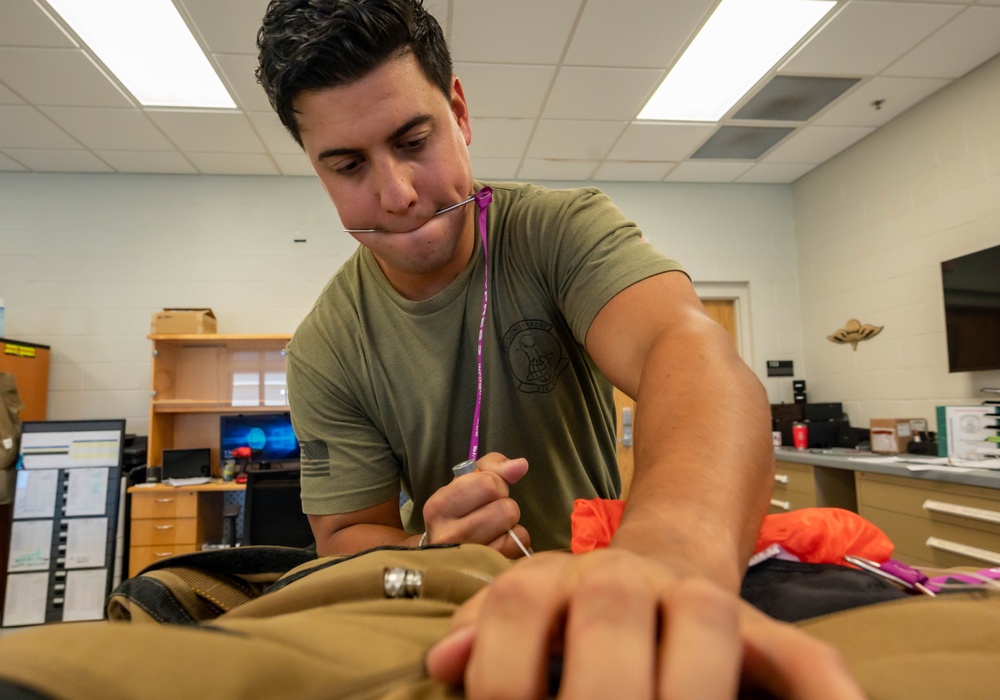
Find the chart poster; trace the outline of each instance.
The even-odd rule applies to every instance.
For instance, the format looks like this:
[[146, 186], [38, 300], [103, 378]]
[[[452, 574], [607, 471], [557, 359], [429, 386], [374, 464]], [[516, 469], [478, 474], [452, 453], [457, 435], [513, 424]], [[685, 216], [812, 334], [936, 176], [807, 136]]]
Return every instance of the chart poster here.
[[116, 467], [120, 461], [122, 433], [117, 430], [78, 430], [80, 431], [42, 432], [24, 432], [21, 441], [21, 449], [24, 469], [32, 469], [106, 467]]

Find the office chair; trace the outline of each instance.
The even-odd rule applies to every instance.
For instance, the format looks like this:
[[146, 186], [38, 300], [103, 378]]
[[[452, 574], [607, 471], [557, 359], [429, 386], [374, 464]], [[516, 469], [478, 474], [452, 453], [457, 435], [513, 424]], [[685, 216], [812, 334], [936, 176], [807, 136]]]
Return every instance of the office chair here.
[[293, 468], [280, 468], [276, 465], [269, 469], [262, 470], [252, 467], [246, 471], [247, 478], [245, 494], [242, 545], [278, 545], [303, 548], [315, 545], [315, 540], [306, 515], [302, 511], [300, 496], [300, 470], [297, 465]]

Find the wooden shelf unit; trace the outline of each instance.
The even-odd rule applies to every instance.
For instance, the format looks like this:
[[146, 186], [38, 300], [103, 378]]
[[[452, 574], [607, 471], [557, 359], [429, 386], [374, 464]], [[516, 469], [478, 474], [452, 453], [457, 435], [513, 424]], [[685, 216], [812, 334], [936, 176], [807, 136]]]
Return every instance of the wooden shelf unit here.
[[288, 411], [288, 401], [285, 368], [285, 348], [291, 335], [207, 334], [183, 335], [154, 334], [147, 337], [153, 342], [148, 457], [148, 465], [161, 466], [163, 449], [192, 449], [208, 447], [212, 452], [212, 476], [221, 476], [219, 423], [222, 415], [261, 412]]

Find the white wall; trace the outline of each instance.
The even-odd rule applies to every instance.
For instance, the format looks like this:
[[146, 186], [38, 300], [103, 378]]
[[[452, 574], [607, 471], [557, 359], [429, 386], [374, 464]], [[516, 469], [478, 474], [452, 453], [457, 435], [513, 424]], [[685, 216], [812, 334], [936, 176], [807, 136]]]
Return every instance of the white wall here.
[[[1000, 57], [988, 63], [902, 115], [833, 160], [794, 183], [793, 190], [805, 357], [810, 401], [843, 401], [854, 425], [866, 426], [872, 417], [925, 417], [935, 423], [935, 405], [974, 402], [988, 398], [979, 389], [1000, 386], [1000, 372], [948, 373], [939, 262], [1000, 243]], [[825, 339], [852, 318], [885, 328], [880, 335], [859, 345], [856, 352]]]
[[[333, 272], [357, 245], [341, 230], [334, 210], [314, 178], [31, 174], [0, 174], [0, 296], [6, 303], [5, 336], [52, 346], [48, 418], [52, 420], [125, 417], [128, 431], [145, 435], [148, 424], [150, 342], [147, 338], [151, 313], [163, 307], [212, 307], [222, 333], [291, 333]], [[603, 187], [643, 228], [652, 244], [683, 263], [698, 282], [747, 282], [752, 343], [748, 353], [761, 376], [766, 359], [792, 359], [802, 366], [791, 197], [788, 186], [641, 184], [605, 183]], [[771, 382], [772, 400], [790, 399], [789, 382]]]

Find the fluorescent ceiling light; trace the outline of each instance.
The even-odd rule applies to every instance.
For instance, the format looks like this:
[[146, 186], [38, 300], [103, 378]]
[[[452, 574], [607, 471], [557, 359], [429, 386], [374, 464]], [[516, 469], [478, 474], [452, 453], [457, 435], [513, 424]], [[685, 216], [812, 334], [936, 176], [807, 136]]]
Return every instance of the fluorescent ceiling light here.
[[835, 0], [723, 0], [639, 114], [640, 120], [719, 121], [736, 102], [836, 5]]
[[48, 4], [58, 13], [142, 105], [149, 106], [236, 108], [235, 104], [185, 23], [170, 0], [47, 0]]

